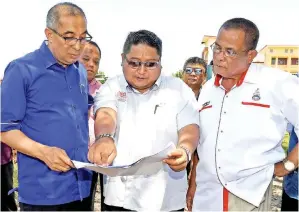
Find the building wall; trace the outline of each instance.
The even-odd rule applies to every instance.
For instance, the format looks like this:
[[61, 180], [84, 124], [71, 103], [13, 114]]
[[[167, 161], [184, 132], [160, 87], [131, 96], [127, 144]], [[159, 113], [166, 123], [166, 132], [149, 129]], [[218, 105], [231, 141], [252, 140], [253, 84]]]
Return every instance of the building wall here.
[[202, 52], [202, 57], [208, 64], [213, 58], [213, 56], [212, 51], [210, 47], [214, 42], [215, 42], [216, 38], [215, 36], [204, 36], [203, 40], [202, 41], [203, 46], [204, 44], [204, 48]]
[[269, 66], [278, 68], [291, 73], [293, 74], [298, 73], [299, 68], [298, 64], [299, 52], [299, 46], [267, 46], [260, 52], [264, 53], [265, 57], [264, 64]]

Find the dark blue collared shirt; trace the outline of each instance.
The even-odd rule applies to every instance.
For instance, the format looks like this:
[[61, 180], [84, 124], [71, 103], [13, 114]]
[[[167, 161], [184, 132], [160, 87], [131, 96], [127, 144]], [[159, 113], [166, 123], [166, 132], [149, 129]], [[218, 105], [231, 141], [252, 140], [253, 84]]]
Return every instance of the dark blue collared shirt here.
[[[65, 68], [58, 64], [45, 42], [44, 42], [40, 48], [10, 63], [6, 68], [3, 81], [1, 87], [1, 132], [17, 129], [20, 130], [27, 136], [35, 141], [45, 145], [58, 147], [65, 150], [68, 156], [73, 160], [83, 161], [87, 162], [88, 144], [88, 88], [86, 72], [82, 65], [77, 62]], [[53, 171], [48, 168], [44, 162], [18, 152], [19, 201], [24, 203], [36, 205], [51, 205], [62, 204], [82, 199], [90, 195], [91, 172], [83, 169], [72, 169], [66, 173]]]
[[[298, 201], [298, 169], [297, 169], [292, 172], [284, 177], [284, 189], [288, 196], [294, 199], [297, 199]], [[295, 147], [298, 143], [298, 138], [296, 135], [294, 128], [293, 128], [290, 135], [289, 146], [288, 153], [290, 153]]]

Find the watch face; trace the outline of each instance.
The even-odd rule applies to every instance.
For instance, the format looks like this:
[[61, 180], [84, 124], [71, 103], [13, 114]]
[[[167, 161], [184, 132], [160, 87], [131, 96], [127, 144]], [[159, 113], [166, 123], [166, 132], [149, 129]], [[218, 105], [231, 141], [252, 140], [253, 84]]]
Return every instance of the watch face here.
[[295, 167], [294, 163], [293, 163], [290, 161], [286, 161], [284, 164], [285, 168], [287, 171], [291, 171], [295, 169]]

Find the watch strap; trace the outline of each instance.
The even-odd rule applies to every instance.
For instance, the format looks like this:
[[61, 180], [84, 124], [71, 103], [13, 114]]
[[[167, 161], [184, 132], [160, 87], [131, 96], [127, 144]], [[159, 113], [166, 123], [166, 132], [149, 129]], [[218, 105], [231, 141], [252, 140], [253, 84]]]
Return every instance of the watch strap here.
[[115, 141], [114, 136], [111, 134], [107, 133], [105, 134], [101, 134], [96, 136], [95, 138], [95, 142], [102, 138], [107, 137], [114, 139], [112, 140]]

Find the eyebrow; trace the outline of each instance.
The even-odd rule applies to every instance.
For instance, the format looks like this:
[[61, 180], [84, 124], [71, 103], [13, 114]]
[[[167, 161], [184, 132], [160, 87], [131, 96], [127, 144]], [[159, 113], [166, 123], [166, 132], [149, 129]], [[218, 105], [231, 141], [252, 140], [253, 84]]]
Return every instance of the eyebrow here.
[[[70, 34], [75, 34], [75, 33], [71, 31], [67, 31], [63, 33], [63, 35]], [[87, 29], [85, 32], [81, 33], [81, 35], [86, 34], [88, 34]]]
[[[155, 59], [155, 58], [147, 59], [145, 60], [147, 62], [155, 61], [156, 62], [156, 60], [158, 60], [159, 61], [160, 59]], [[130, 60], [138, 60], [138, 61], [141, 61], [139, 58], [134, 57], [130, 58]], [[129, 59], [129, 58], [128, 58]]]

